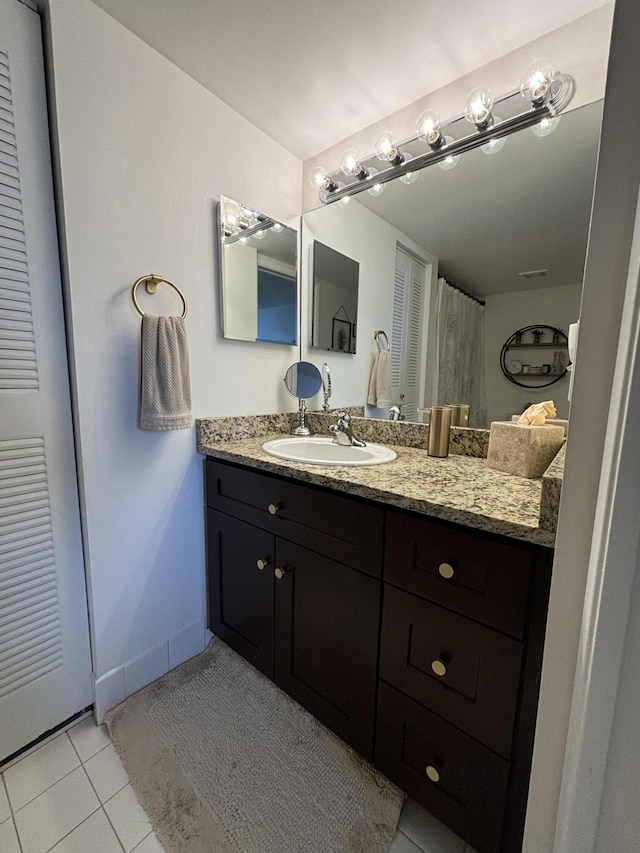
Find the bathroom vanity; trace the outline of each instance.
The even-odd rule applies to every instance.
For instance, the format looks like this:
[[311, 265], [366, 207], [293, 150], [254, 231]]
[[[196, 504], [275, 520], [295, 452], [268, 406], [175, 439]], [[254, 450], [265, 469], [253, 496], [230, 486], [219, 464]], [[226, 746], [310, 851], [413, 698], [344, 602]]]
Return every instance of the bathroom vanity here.
[[352, 470], [279, 462], [261, 451], [263, 438], [247, 438], [242, 441], [199, 443], [205, 459], [209, 628], [481, 853], [516, 853], [521, 847], [531, 760], [552, 558], [553, 533], [538, 526], [541, 481], [524, 481], [487, 469], [484, 460], [455, 457], [432, 461], [423, 450], [395, 446], [399, 459], [387, 465]]

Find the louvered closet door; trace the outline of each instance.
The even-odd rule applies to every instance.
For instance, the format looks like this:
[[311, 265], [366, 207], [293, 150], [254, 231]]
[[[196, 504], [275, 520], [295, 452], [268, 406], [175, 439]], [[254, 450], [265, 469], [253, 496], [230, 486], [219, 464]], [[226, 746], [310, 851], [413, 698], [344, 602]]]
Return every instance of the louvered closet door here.
[[81, 543], [61, 290], [51, 180], [39, 15], [15, 0], [0, 0], [0, 760], [91, 703], [91, 674], [83, 561]]
[[406, 419], [412, 421], [417, 420], [417, 408], [421, 403], [422, 368], [426, 350], [423, 339], [423, 318], [426, 278], [426, 267], [398, 247], [396, 254], [391, 355], [392, 381], [392, 398], [394, 403], [401, 403], [403, 407], [402, 411]]

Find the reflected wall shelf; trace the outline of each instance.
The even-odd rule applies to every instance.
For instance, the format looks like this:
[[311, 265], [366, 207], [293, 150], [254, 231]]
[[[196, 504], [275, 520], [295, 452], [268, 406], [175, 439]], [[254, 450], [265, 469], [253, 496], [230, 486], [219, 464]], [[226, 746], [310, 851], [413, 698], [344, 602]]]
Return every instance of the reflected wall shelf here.
[[[568, 341], [567, 336], [561, 329], [545, 324], [534, 324], [517, 330], [506, 340], [502, 347], [500, 358], [500, 363], [503, 374], [510, 382], [524, 388], [543, 388], [555, 384], [567, 374], [567, 368], [565, 363], [568, 350]], [[509, 354], [515, 349], [527, 352], [527, 358], [534, 357], [537, 350], [555, 350], [555, 353], [561, 353], [562, 369], [558, 372], [553, 372], [553, 363], [554, 359], [543, 364], [524, 365], [520, 359], [509, 358]], [[530, 370], [523, 370], [526, 365]], [[542, 340], [546, 337], [553, 340]], [[544, 367], [549, 368], [544, 372]]]

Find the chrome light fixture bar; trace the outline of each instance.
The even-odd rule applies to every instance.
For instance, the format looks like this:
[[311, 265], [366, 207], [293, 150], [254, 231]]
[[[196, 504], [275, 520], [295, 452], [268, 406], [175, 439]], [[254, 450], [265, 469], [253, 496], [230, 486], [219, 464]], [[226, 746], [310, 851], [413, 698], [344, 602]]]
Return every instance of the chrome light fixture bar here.
[[[473, 90], [464, 113], [437, 124], [432, 136], [425, 135], [423, 127], [417, 134], [397, 143], [390, 134], [380, 136], [376, 144], [377, 149], [383, 148], [390, 152], [388, 166], [370, 174], [373, 162], [381, 168], [380, 150], [368, 156], [357, 159], [359, 170], [355, 180], [344, 185], [345, 169], [340, 169], [327, 174], [318, 166], [311, 172], [311, 182], [319, 191], [321, 202], [329, 204], [377, 187], [397, 178], [453, 157], [525, 128], [533, 127], [545, 119], [551, 119], [559, 115], [571, 101], [575, 92], [575, 81], [570, 75], [557, 72], [544, 60], [539, 60], [527, 69], [520, 88], [493, 99], [486, 88]], [[499, 105], [499, 114], [508, 116], [502, 121], [492, 112], [495, 105]], [[417, 144], [423, 146], [427, 142], [428, 150], [415, 153]], [[387, 136], [394, 141], [381, 143], [383, 136]], [[474, 131], [467, 132], [470, 123], [474, 125]]]

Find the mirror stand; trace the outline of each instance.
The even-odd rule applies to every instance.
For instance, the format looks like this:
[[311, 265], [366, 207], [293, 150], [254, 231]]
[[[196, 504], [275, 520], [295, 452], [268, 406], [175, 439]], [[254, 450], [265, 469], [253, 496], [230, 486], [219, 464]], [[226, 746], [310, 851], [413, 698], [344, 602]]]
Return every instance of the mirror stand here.
[[300, 420], [299, 424], [292, 432], [293, 435], [302, 436], [311, 436], [311, 430], [306, 425], [305, 420], [306, 410], [307, 408], [305, 399], [301, 398], [299, 400], [299, 414]]

